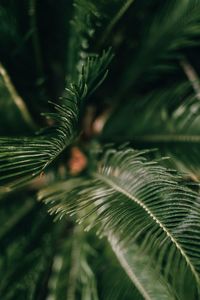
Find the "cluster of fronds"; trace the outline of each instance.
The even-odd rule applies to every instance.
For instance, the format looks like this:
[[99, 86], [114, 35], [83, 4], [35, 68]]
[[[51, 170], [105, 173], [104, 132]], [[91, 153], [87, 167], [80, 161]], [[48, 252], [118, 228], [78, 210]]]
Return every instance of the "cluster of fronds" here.
[[198, 57], [200, 32], [200, 0], [169, 0], [164, 6], [162, 1], [120, 0], [104, 1], [89, 0], [59, 1], [55, 4], [30, 0], [26, 4], [19, 1], [3, 1], [0, 7], [0, 17], [3, 25], [0, 29], [0, 115], [0, 199], [1, 212], [0, 299], [93, 300], [166, 299], [195, 300], [200, 298], [200, 198], [199, 192], [200, 164], [200, 90]]

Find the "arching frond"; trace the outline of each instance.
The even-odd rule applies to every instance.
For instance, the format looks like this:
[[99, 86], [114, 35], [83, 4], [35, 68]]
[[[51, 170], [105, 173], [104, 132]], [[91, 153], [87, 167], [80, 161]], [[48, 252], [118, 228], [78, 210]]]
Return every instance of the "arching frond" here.
[[121, 266], [119, 262], [117, 256], [113, 255], [113, 251], [108, 242], [107, 244], [107, 240], [101, 240], [97, 241], [94, 239], [93, 243], [96, 245], [103, 245], [97, 250], [99, 250], [96, 256], [94, 261], [95, 265], [94, 267], [96, 275], [98, 279], [99, 299], [106, 300], [114, 299], [117, 300], [130, 300], [135, 299], [140, 300], [144, 300], [143, 296], [135, 286], [128, 275], [125, 271]]
[[[103, 139], [115, 140], [117, 142], [121, 142], [130, 141], [135, 147], [158, 148], [158, 152], [155, 152], [155, 155], [166, 156], [171, 159], [165, 163], [178, 169], [180, 172], [185, 173], [196, 181], [200, 175], [200, 154], [199, 150], [200, 140], [199, 118], [200, 106], [198, 95], [194, 95], [191, 91], [188, 83], [178, 84], [167, 89], [163, 89], [159, 91], [155, 91], [145, 97], [141, 97], [132, 102], [128, 103], [113, 113], [110, 119], [105, 126], [103, 135]], [[126, 118], [127, 122], [121, 122]]]
[[81, 110], [84, 101], [102, 82], [104, 80], [107, 73], [107, 67], [112, 57], [110, 48], [107, 52], [103, 52], [102, 56], [90, 57], [87, 59], [86, 63], [82, 68], [82, 72], [77, 83], [70, 85], [67, 89], [62, 104], [54, 104], [55, 109], [55, 113], [43, 114], [54, 121], [55, 125], [47, 131], [37, 136], [22, 138], [8, 138], [0, 137], [0, 192], [8, 191], [12, 188], [29, 180], [38, 175], [73, 141], [79, 131], [79, 125]]
[[[111, 245], [112, 249], [116, 256], [120, 264], [127, 274], [132, 282], [138, 290], [144, 299], [148, 300], [157, 299], [166, 299], [170, 300], [175, 299], [175, 297], [169, 286], [165, 285], [164, 280], [161, 275], [154, 271], [149, 261], [149, 257], [144, 254], [142, 256], [136, 243], [134, 243], [128, 248], [120, 247], [118, 239], [117, 240], [113, 234], [108, 235], [108, 239]], [[157, 283], [152, 285], [152, 282]]]
[[180, 50], [193, 46], [197, 44], [196, 40], [199, 36], [200, 22], [200, 5], [199, 1], [182, 0], [180, 1], [167, 1], [158, 14], [157, 11], [152, 22], [148, 25], [148, 29], [143, 32], [143, 36], [140, 43], [140, 47], [138, 47], [137, 54], [133, 56], [132, 61], [129, 61], [126, 69], [123, 75], [122, 81], [118, 92], [122, 95], [128, 90], [142, 77], [143, 81], [152, 78], [152, 73], [157, 74], [164, 70], [175, 67], [170, 62], [172, 59], [177, 61], [176, 68], [179, 64], [180, 55]]
[[[69, 38], [69, 44], [67, 64], [68, 74], [72, 79], [76, 78], [77, 74], [77, 70], [80, 71], [83, 63], [87, 60], [87, 57], [93, 54], [94, 49], [98, 51], [104, 47], [104, 43], [109, 34], [111, 33], [113, 28], [125, 13], [134, 1], [135, 0], [116, 0], [111, 3], [107, 1], [102, 0], [96, 1], [92, 0], [88, 2], [87, 0], [74, 0], [73, 3], [74, 9], [73, 13], [73, 17], [71, 21], [71, 28]], [[93, 43], [95, 46], [90, 47]]]
[[[82, 216], [80, 221], [89, 220], [89, 225], [85, 228], [89, 229], [99, 224], [99, 234], [115, 238], [122, 249], [131, 249], [134, 243], [138, 246], [135, 255], [147, 255], [152, 267], [162, 275], [174, 298], [188, 299], [188, 289], [190, 293], [190, 299], [197, 299], [199, 295], [200, 277], [199, 261], [200, 257], [199, 245], [200, 241], [199, 233], [200, 223], [200, 202], [199, 195], [181, 183], [181, 177], [169, 171], [155, 162], [146, 159], [144, 153], [130, 149], [125, 149], [117, 151], [111, 149], [106, 151], [99, 163], [96, 171], [93, 170], [88, 179], [83, 179], [82, 184], [79, 179], [65, 182], [55, 188], [51, 188], [43, 191], [39, 194], [39, 198], [52, 205], [49, 212], [58, 214], [59, 217], [79, 211]], [[158, 282], [152, 282], [152, 277], [148, 282], [153, 287]], [[143, 276], [141, 271], [138, 277]], [[179, 277], [175, 276], [178, 271]]]
[[101, 15], [99, 10], [100, 3], [94, 1], [76, 0], [73, 2], [74, 10], [74, 15], [71, 21], [71, 29], [69, 41], [68, 61], [67, 59], [68, 67], [67, 65], [69, 75], [74, 80], [77, 76], [77, 70], [80, 71], [82, 66], [86, 59], [89, 54], [89, 43], [91, 39], [94, 35], [96, 27], [96, 23], [98, 23]]

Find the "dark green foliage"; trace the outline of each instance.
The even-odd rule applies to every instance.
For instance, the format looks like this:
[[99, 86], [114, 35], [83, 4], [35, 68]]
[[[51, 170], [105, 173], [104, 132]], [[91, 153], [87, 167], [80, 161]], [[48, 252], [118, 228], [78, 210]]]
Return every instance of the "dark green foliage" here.
[[[88, 179], [82, 179], [69, 180], [40, 192], [39, 198], [53, 206], [49, 211], [56, 214], [61, 218], [67, 213], [72, 214], [80, 210], [80, 221], [86, 220], [87, 230], [100, 224], [99, 234], [107, 236], [120, 259], [126, 249], [133, 252], [137, 259], [133, 266], [133, 271], [140, 262], [139, 255], [148, 255], [152, 261], [149, 265], [149, 269], [157, 267], [157, 271], [174, 289], [181, 299], [188, 299], [187, 291], [189, 286], [181, 286], [181, 282], [190, 282], [190, 297], [195, 298], [198, 293], [196, 287], [199, 283], [199, 236], [195, 229], [200, 226], [199, 221], [200, 206], [198, 194], [194, 193], [182, 184], [180, 186], [180, 177], [169, 172], [154, 162], [147, 161], [141, 152], [128, 149], [123, 149], [117, 152], [109, 148], [99, 163], [97, 169], [93, 171]], [[170, 299], [169, 293], [158, 287], [158, 273], [154, 292], [152, 285], [150, 287], [141, 280], [145, 288], [140, 290], [143, 296], [159, 299], [162, 294], [163, 299]], [[143, 261], [140, 266], [140, 272], [138, 276], [143, 278], [142, 271]], [[133, 259], [129, 253], [127, 259], [130, 264]], [[179, 280], [178, 284], [175, 274], [179, 269]], [[155, 281], [153, 275], [151, 275], [151, 282]], [[189, 223], [184, 219], [191, 218]], [[176, 256], [176, 264], [173, 260]], [[153, 264], [154, 259], [157, 265]], [[189, 243], [191, 248], [187, 248]], [[172, 298], [176, 296], [172, 294]]]
[[200, 31], [200, 0], [169, 0], [164, 3], [160, 0], [147, 1], [143, 0], [75, 0], [41, 1], [1, 0], [0, 7], [0, 219], [0, 299], [15, 300], [143, 300], [195, 300], [200, 299], [200, 203], [199, 193], [200, 163], [200, 83], [199, 79], [200, 65], [198, 60]]
[[[0, 292], [2, 299], [36, 299], [36, 295], [39, 294], [38, 289], [42, 287], [44, 283], [44, 275], [50, 267], [49, 260], [54, 252], [53, 241], [53, 234], [48, 229], [52, 228], [52, 223], [47, 214], [44, 219], [45, 213], [43, 208], [36, 203], [28, 194], [19, 193], [17, 196], [10, 196], [1, 201], [1, 221], [3, 225], [0, 234], [1, 248], [0, 269], [1, 275]], [[12, 288], [10, 288], [10, 284], [12, 281]]]

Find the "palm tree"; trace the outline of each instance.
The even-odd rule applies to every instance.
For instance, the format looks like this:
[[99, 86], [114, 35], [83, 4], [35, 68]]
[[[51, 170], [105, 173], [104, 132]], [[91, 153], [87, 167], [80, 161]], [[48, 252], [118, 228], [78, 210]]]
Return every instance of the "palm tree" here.
[[0, 207], [0, 240], [1, 244], [0, 265], [0, 299], [75, 300], [141, 300], [200, 299], [200, 198], [199, 194], [200, 164], [200, 84], [198, 76], [200, 69], [198, 58], [200, 31], [200, 0], [147, 1], [139, 0], [113, 0], [35, 1], [16, 1], [11, 0], [0, 3], [0, 62]]

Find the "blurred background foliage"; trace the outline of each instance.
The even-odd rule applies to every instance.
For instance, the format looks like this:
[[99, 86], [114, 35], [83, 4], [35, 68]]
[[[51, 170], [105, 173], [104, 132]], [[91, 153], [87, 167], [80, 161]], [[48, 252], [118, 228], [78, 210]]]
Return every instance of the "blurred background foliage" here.
[[[200, 1], [126, 0], [99, 1], [45, 0], [0, 0], [0, 136], [29, 136], [49, 123], [40, 113], [53, 111], [49, 100], [59, 103], [67, 82], [75, 78], [88, 53], [98, 53], [111, 46], [114, 55], [106, 82], [87, 101], [82, 121], [82, 132], [79, 145], [84, 153], [93, 145], [90, 141], [99, 140], [103, 143], [108, 142], [122, 143], [128, 141], [136, 148], [157, 148], [161, 151], [151, 154], [155, 157], [170, 156], [171, 160], [163, 163], [182, 172], [187, 172], [189, 179], [195, 181], [199, 180], [200, 138], [199, 114], [200, 108], [200, 88], [198, 75], [200, 71], [199, 51], [200, 47]], [[70, 150], [67, 150], [57, 163], [55, 172], [51, 169], [37, 181], [24, 189], [0, 197], [0, 298], [5, 300], [14, 299], [60, 300], [91, 299], [116, 300], [143, 299], [119, 265], [106, 241], [98, 239], [93, 231], [84, 234], [75, 223], [74, 218], [67, 218], [55, 223], [43, 204], [36, 202], [36, 193], [44, 180], [44, 185], [50, 185], [54, 179], [67, 178], [68, 174], [65, 169], [70, 158]]]

